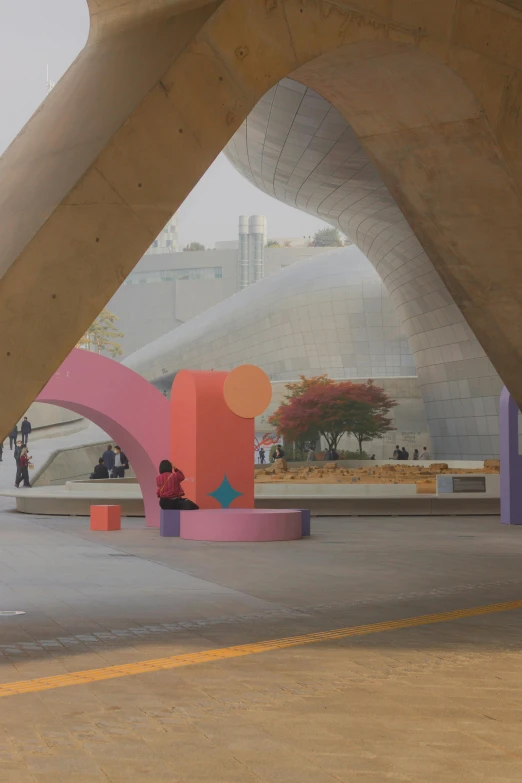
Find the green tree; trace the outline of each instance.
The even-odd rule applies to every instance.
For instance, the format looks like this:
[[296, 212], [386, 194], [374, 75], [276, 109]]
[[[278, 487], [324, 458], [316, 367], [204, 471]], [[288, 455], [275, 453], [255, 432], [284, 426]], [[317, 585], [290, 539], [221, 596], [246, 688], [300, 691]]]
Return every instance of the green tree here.
[[274, 239], [269, 239], [266, 246], [269, 247], [280, 247], [280, 244]]
[[93, 351], [99, 354], [105, 353], [114, 358], [123, 355], [122, 345], [118, 342], [125, 334], [117, 329], [116, 324], [118, 317], [106, 309], [104, 309], [89, 328], [77, 345], [77, 347]]
[[316, 247], [340, 247], [345, 245], [340, 231], [333, 227], [326, 227], [326, 228], [318, 230], [315, 234], [311, 243], [311, 246]]
[[183, 249], [185, 251], [203, 251], [206, 249], [204, 245], [196, 241], [193, 241], [185, 246]]

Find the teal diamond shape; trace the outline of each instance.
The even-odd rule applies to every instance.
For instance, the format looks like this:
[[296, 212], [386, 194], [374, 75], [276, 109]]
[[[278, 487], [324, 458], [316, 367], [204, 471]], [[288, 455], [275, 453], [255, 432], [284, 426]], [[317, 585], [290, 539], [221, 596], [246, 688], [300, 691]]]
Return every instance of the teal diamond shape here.
[[229, 508], [233, 501], [238, 497], [242, 496], [243, 493], [237, 491], [233, 488], [225, 474], [224, 478], [221, 484], [217, 489], [210, 493], [208, 493], [209, 496], [215, 498], [222, 508]]

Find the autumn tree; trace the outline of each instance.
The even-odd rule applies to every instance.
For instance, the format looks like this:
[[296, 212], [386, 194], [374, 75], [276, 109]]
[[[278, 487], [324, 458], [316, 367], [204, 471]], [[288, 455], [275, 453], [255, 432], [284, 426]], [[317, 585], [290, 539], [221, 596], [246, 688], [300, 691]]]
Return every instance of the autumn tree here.
[[117, 329], [116, 324], [118, 317], [109, 311], [104, 309], [89, 328], [77, 345], [77, 347], [93, 351], [99, 354], [105, 353], [114, 358], [123, 355], [121, 344], [117, 341], [124, 337], [124, 333]]
[[361, 412], [350, 433], [357, 439], [359, 446], [359, 451], [362, 455], [363, 443], [376, 439], [382, 439], [384, 434], [394, 429], [388, 416], [391, 409], [397, 405], [396, 401], [390, 398], [381, 387], [375, 385], [371, 378], [367, 382], [353, 385], [357, 388], [353, 391], [358, 398], [368, 404], [368, 410]]
[[310, 389], [319, 386], [325, 386], [334, 384], [333, 380], [329, 378], [327, 374], [322, 374], [324, 375], [308, 377], [300, 375], [299, 381], [289, 383], [284, 386], [289, 393], [285, 397], [285, 401], [300, 396]]
[[372, 381], [360, 384], [347, 381], [337, 383], [325, 376], [309, 379], [302, 377], [298, 383], [286, 385], [290, 393], [269, 420], [276, 428], [278, 433], [288, 439], [295, 441], [310, 439], [310, 434], [314, 432], [323, 436], [330, 449], [336, 449], [343, 435], [352, 434], [358, 439], [360, 451], [365, 440], [382, 437], [384, 433], [392, 429], [391, 420], [386, 415], [396, 403], [385, 394], [384, 390], [374, 385]]
[[[284, 434], [280, 430], [280, 422], [282, 413], [291, 400], [301, 396], [310, 389], [319, 386], [331, 385], [334, 382], [325, 374], [320, 376], [308, 377], [301, 375], [299, 381], [286, 384], [287, 393], [282, 404], [272, 415], [269, 419], [269, 423], [276, 428], [279, 434]], [[319, 438], [319, 431], [313, 426], [311, 426], [292, 438], [288, 432], [284, 437], [286, 441], [293, 441], [299, 451], [304, 452], [306, 441], [315, 443]]]

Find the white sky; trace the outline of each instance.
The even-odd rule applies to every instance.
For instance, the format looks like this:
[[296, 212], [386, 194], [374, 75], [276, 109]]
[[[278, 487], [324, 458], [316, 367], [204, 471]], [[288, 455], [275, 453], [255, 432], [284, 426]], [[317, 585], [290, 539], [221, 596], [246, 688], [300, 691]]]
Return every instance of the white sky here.
[[[49, 64], [51, 79], [57, 82], [86, 41], [88, 29], [88, 16], [86, 0], [0, 0], [0, 150], [1, 154], [22, 128], [45, 97], [46, 65]], [[211, 248], [216, 241], [236, 238], [239, 214], [262, 214], [267, 216], [269, 237], [275, 236], [298, 237], [311, 235], [325, 224], [264, 194], [239, 175], [221, 154], [178, 211], [180, 240], [183, 245], [196, 239]]]

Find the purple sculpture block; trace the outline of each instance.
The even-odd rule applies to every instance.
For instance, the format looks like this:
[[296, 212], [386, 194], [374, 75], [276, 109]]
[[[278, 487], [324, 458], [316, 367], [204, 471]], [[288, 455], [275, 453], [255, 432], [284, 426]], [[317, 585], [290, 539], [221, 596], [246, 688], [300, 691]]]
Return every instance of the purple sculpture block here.
[[309, 537], [311, 533], [311, 513], [309, 509], [301, 509], [302, 531], [302, 537]]
[[160, 509], [160, 537], [180, 537], [180, 518], [181, 510], [170, 510]]
[[518, 446], [518, 407], [506, 388], [503, 388], [500, 398], [499, 430], [500, 434], [500, 484], [501, 518], [502, 524], [518, 525], [522, 523], [522, 457], [519, 453]]

